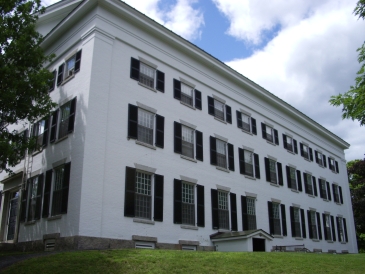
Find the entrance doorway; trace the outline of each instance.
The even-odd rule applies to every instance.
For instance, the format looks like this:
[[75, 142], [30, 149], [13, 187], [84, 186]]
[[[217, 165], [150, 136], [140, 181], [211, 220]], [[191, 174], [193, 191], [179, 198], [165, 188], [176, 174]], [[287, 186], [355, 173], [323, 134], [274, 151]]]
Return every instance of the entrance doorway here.
[[7, 235], [6, 239], [7, 241], [12, 240], [14, 240], [16, 226], [18, 209], [18, 204], [19, 192], [12, 192], [10, 195], [10, 199], [8, 215], [7, 230]]
[[265, 249], [265, 239], [253, 238], [252, 239], [253, 247], [253, 251], [256, 252], [263, 252], [267, 251]]

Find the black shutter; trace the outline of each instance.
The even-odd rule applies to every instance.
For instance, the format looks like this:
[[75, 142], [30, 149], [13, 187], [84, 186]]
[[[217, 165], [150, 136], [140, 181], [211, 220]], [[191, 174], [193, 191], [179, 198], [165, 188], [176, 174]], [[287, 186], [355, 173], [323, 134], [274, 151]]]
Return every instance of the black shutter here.
[[131, 63], [130, 74], [130, 78], [134, 79], [138, 81], [139, 81], [140, 64], [140, 61], [132, 57], [131, 58]]
[[179, 123], [174, 121], [174, 152], [177, 153], [181, 154], [182, 152], [182, 125]]
[[41, 215], [42, 200], [43, 186], [43, 174], [40, 174], [38, 177], [37, 195], [36, 200], [36, 209], [34, 219], [36, 220], [40, 219]]
[[283, 135], [283, 144], [285, 149], [287, 149], [287, 137], [284, 133]]
[[278, 175], [279, 185], [283, 186], [283, 179], [282, 168], [282, 164], [278, 162], [277, 161], [277, 165]]
[[297, 142], [294, 138], [293, 141], [294, 147], [294, 151], [297, 155], [298, 153]]
[[233, 171], [235, 170], [234, 163], [234, 148], [232, 144], [228, 143], [227, 145], [228, 149], [228, 166], [229, 170]]
[[230, 197], [231, 215], [231, 229], [232, 231], [236, 231], [238, 230], [237, 217], [237, 209], [236, 194], [234, 193], [230, 193]]
[[[26, 218], [26, 212], [28, 201], [27, 196], [28, 198], [28, 190], [27, 192], [24, 188], [22, 191], [21, 205], [21, 209], [20, 222], [25, 222]], [[29, 184], [30, 180], [28, 178], [27, 184], [29, 190]]]
[[156, 79], [157, 77], [156, 86], [156, 90], [157, 90], [164, 93], [164, 86], [165, 74], [162, 72], [158, 70], [156, 70]]
[[335, 229], [334, 218], [331, 214], [330, 218], [331, 216], [331, 222], [332, 236], [332, 240], [335, 241], [336, 241]]
[[56, 138], [57, 125], [58, 115], [59, 110], [58, 109], [54, 112], [53, 112], [52, 116], [52, 120], [50, 134], [50, 143], [51, 143], [55, 142]]
[[295, 229], [294, 211], [294, 207], [290, 206], [290, 215], [291, 225], [292, 237], [297, 237], [297, 235]]
[[305, 221], [305, 216], [304, 209], [300, 209], [301, 214], [301, 218], [302, 232], [302, 238], [306, 238], [306, 234]]
[[163, 205], [164, 185], [164, 177], [161, 175], [155, 174], [154, 177], [155, 181], [154, 186], [155, 186], [154, 193], [154, 221], [157, 221], [162, 222], [163, 220]]
[[205, 205], [204, 190], [204, 186], [202, 185], [197, 185], [197, 226], [200, 227], [205, 227]]
[[135, 215], [135, 184], [136, 172], [135, 168], [127, 167], [126, 167], [125, 188], [125, 197], [124, 212], [124, 216], [129, 217], [134, 217]]
[[274, 235], [274, 224], [273, 213], [272, 202], [270, 201], [268, 201], [268, 208], [269, 222], [269, 226], [270, 234], [273, 235]]
[[318, 155], [318, 153], [315, 149], [315, 160], [317, 164], [319, 164]]
[[242, 128], [242, 116], [241, 112], [237, 110], [236, 113], [237, 120], [237, 124], [238, 128]]
[[312, 177], [313, 184], [314, 194], [316, 196], [318, 196], [317, 189], [316, 179], [313, 175]]
[[290, 167], [288, 166], [286, 166], [286, 172], [287, 180], [288, 188], [292, 188], [291, 183], [290, 171]]
[[308, 174], [303, 172], [303, 179], [304, 183], [305, 193], [310, 194], [312, 193], [309, 193], [308, 184], [307, 175]]
[[164, 117], [157, 114], [156, 115], [156, 135], [155, 146], [162, 148], [164, 148], [164, 122], [165, 118]]
[[53, 91], [55, 86], [55, 82], [57, 73], [55, 69], [53, 72], [52, 70], [52, 77], [50, 81], [49, 82], [49, 92]]
[[239, 156], [239, 162], [240, 174], [245, 174], [245, 169], [244, 154], [244, 150], [242, 148], [238, 148]]
[[208, 114], [215, 116], [214, 115], [214, 98], [209, 96], [208, 97]]
[[265, 169], [266, 177], [266, 181], [271, 182], [271, 178], [270, 167], [269, 159], [266, 157], [264, 158], [265, 164]]
[[243, 231], [247, 231], [248, 229], [248, 222], [247, 205], [247, 198], [245, 196], [241, 196], [241, 204], [242, 220], [242, 229]]
[[217, 160], [216, 143], [216, 138], [212, 137], [211, 135], [210, 138], [210, 161], [212, 165], [217, 165]]
[[341, 227], [339, 226], [342, 226], [342, 223], [340, 223], [340, 218], [338, 217], [336, 217], [337, 231], [338, 240], [340, 243], [341, 239], [341, 235], [340, 231]]
[[174, 223], [177, 224], [181, 224], [182, 222], [182, 181], [177, 179], [174, 179]]
[[339, 168], [338, 163], [339, 162], [335, 161], [335, 165], [336, 173], [339, 173]]
[[287, 236], [287, 231], [286, 220], [285, 205], [283, 204], [279, 205], [281, 206], [281, 210], [282, 224], [283, 232], [283, 236]]
[[339, 202], [335, 194], [335, 186], [332, 182], [332, 192], [333, 190], [332, 194], [333, 192], [334, 201], [335, 203], [339, 203]]
[[312, 222], [311, 217], [311, 211], [309, 210], [307, 210], [308, 227], [309, 237], [311, 239], [313, 239]]
[[181, 100], [181, 82], [179, 80], [173, 79], [174, 89], [174, 98], [180, 100]]
[[76, 96], [75, 98], [71, 100], [70, 115], [69, 114], [68, 129], [68, 133], [69, 133], [73, 132], [74, 128], [75, 119], [76, 105]]
[[318, 233], [318, 237], [321, 241], [322, 239], [322, 234], [321, 229], [323, 228], [321, 228], [320, 213], [316, 212], [317, 222]]
[[202, 96], [200, 91], [196, 90], [195, 91], [195, 108], [201, 110], [202, 110]]
[[338, 188], [339, 191], [340, 203], [343, 204], [343, 197], [342, 192], [342, 188], [340, 185]]
[[304, 157], [304, 152], [303, 145], [304, 144], [300, 143], [300, 148], [301, 156]]
[[75, 58], [75, 73], [79, 72], [80, 71], [81, 63], [82, 50], [81, 50], [77, 52]]
[[53, 170], [51, 169], [46, 172], [45, 183], [43, 201], [43, 207], [42, 216], [43, 218], [47, 218], [49, 216], [50, 202], [50, 196], [52, 180], [52, 176]]
[[331, 191], [329, 182], [326, 182], [327, 188], [327, 196], [328, 200], [332, 201], [331, 200]]
[[43, 139], [42, 143], [43, 147], [46, 147], [48, 143], [49, 125], [50, 119], [48, 118], [49, 119], [44, 119], [45, 123], [44, 126]]
[[138, 107], [134, 105], [129, 104], [128, 107], [128, 138], [137, 139], [138, 139]]
[[219, 222], [218, 205], [218, 191], [215, 189], [211, 189], [211, 194], [212, 212], [212, 228], [215, 229], [219, 229]]
[[64, 68], [64, 64], [63, 64], [59, 66], [57, 80], [57, 86], [58, 86], [62, 83], [63, 79]]
[[196, 159], [202, 161], [203, 161], [203, 133], [199, 131], [196, 130], [195, 132], [196, 136]]
[[347, 229], [346, 220], [347, 219], [343, 218], [343, 223], [344, 229], [345, 239], [347, 243], [348, 241], [348, 236]]
[[255, 119], [251, 117], [252, 131], [253, 134], [256, 135], [257, 135], [257, 134], [256, 119]]
[[297, 176], [297, 178], [298, 190], [302, 192], [303, 188], [302, 190], [302, 184], [300, 171], [298, 170], [296, 170]]
[[279, 145], [278, 130], [274, 129], [274, 136], [275, 144], [278, 145]]
[[323, 161], [324, 167], [327, 167], [327, 164], [326, 157], [327, 156], [323, 155]]
[[260, 179], [260, 171], [259, 158], [258, 154], [254, 154], [256, 153], [252, 154], [254, 155], [255, 173], [255, 177], [259, 179]]
[[226, 122], [232, 124], [232, 120], [231, 107], [227, 105], [225, 105], [226, 111]]
[[309, 153], [310, 161], [313, 161], [313, 153], [312, 148], [309, 148]]
[[267, 139], [266, 132], [266, 125], [263, 123], [261, 123], [262, 131], [262, 137], [265, 139]]
[[69, 188], [70, 180], [70, 176], [71, 162], [64, 164], [63, 184], [62, 191], [61, 210], [60, 214], [61, 213], [63, 214], [67, 213], [68, 205]]

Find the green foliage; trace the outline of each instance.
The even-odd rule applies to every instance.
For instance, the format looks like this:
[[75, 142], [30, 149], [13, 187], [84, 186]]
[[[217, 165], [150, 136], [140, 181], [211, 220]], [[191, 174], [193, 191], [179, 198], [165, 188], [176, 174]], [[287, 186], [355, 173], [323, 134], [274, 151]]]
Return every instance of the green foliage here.
[[27, 260], [7, 268], [1, 273], [50, 273], [54, 274], [61, 273], [136, 273], [254, 273], [363, 273], [365, 268], [365, 254], [353, 254], [343, 255], [283, 252], [201, 252], [158, 250], [142, 250], [133, 249], [129, 250], [114, 250], [69, 252]]
[[[365, 42], [361, 47], [356, 50], [359, 52], [358, 61], [361, 66], [360, 70], [357, 72], [357, 76], [355, 79], [355, 85], [350, 87], [350, 90], [343, 94], [340, 94], [336, 96], [331, 96], [331, 99], [329, 100], [330, 104], [337, 107], [342, 105], [342, 118], [347, 119], [358, 120], [361, 126], [365, 124]], [[354, 10], [354, 14], [365, 20], [365, 0], [359, 0], [355, 9]]]
[[359, 250], [365, 250], [365, 189], [365, 159], [363, 160], [356, 160], [348, 162], [347, 165], [350, 186], [350, 190], [352, 199], [352, 204], [354, 215], [358, 246]]
[[51, 73], [42, 66], [51, 60], [54, 56], [45, 56], [44, 52], [40, 45], [43, 39], [41, 35], [35, 30], [35, 24], [38, 18], [38, 14], [43, 13], [44, 9], [41, 5], [41, 0], [35, 0], [31, 1], [25, 0], [0, 0], [0, 76], [0, 160], [1, 168], [10, 173], [9, 167], [16, 165], [24, 154], [27, 148], [33, 148], [35, 144], [34, 140], [30, 139], [26, 139], [16, 131], [9, 131], [8, 126], [21, 123], [25, 129], [37, 119], [50, 114], [51, 109], [55, 106], [50, 99], [48, 92], [49, 82], [52, 77]]

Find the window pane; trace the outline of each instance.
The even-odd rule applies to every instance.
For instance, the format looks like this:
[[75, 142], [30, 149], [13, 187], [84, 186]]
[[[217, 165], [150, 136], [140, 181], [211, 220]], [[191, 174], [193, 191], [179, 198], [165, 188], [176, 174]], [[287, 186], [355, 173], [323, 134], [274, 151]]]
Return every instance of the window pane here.
[[225, 168], [227, 167], [226, 154], [226, 143], [218, 139], [216, 139], [217, 157], [217, 165], [221, 167]]
[[192, 106], [193, 104], [193, 88], [184, 84], [185, 83], [181, 83], [181, 101], [187, 104]]
[[138, 140], [152, 145], [153, 143], [153, 139], [154, 119], [154, 114], [151, 113], [142, 109], [138, 109]]
[[228, 193], [224, 192], [218, 191], [218, 205], [219, 223], [219, 227], [223, 229], [229, 229], [229, 219], [228, 200]]
[[71, 107], [71, 101], [70, 101], [64, 105], [60, 108], [60, 113], [61, 119], [59, 127], [59, 131], [58, 138], [61, 138], [67, 135], [68, 133], [68, 129], [69, 119]]
[[[67, 61], [67, 72], [69, 72], [69, 71], [74, 69], [75, 65], [75, 55], [68, 60]], [[67, 74], [66, 76], [68, 76]]]
[[215, 114], [214, 112], [215, 117], [220, 118], [218, 119], [224, 120], [224, 104], [216, 100], [214, 100], [214, 106]]
[[253, 173], [253, 153], [249, 151], [246, 151], [245, 149], [244, 154], [245, 168], [245, 172], [247, 175], [251, 175], [252, 177]]
[[275, 184], [277, 183], [276, 168], [276, 162], [274, 160], [270, 159], [269, 158], [270, 174], [270, 178], [271, 182]]
[[182, 223], [185, 224], [195, 225], [195, 214], [194, 193], [194, 186], [190, 184], [183, 183], [182, 186]]
[[140, 65], [140, 82], [143, 84], [152, 88], [154, 87], [154, 80], [155, 70], [151, 67], [141, 62]]
[[136, 197], [135, 204], [135, 216], [137, 217], [150, 219], [151, 217], [151, 175], [139, 172], [136, 172], [136, 194], [135, 199]]
[[249, 131], [250, 131], [250, 117], [248, 115], [242, 114], [242, 126], [244, 130]]

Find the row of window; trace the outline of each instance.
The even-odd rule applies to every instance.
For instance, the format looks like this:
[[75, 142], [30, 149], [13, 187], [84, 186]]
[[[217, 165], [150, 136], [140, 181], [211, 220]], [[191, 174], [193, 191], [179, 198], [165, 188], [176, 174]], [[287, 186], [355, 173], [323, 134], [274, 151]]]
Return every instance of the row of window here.
[[[157, 70], [154, 67], [132, 57], [131, 60], [131, 70], [130, 77], [144, 85], [157, 90], [164, 92], [164, 85], [165, 77], [163, 72]], [[201, 92], [194, 88], [192, 84], [184, 81], [173, 79], [174, 92], [174, 98], [181, 101], [182, 104], [202, 110], [202, 96]], [[212, 97], [208, 96], [208, 113], [221, 121], [232, 124], [232, 111], [230, 106], [226, 104], [225, 100], [221, 99], [216, 96]], [[244, 131], [257, 136], [256, 120], [251, 115], [251, 114], [242, 110], [236, 112], [237, 122], [237, 126]], [[279, 140], [278, 131], [271, 125], [265, 123], [261, 123], [262, 137], [271, 143], [279, 145]], [[284, 148], [290, 152], [298, 155], [297, 141], [293, 137], [283, 133], [283, 140]], [[309, 161], [313, 161], [313, 150], [305, 143], [300, 143], [300, 153], [303, 158]], [[326, 156], [319, 151], [315, 150], [315, 157], [316, 163], [323, 167], [327, 167]], [[331, 171], [339, 173], [338, 162], [328, 156], [328, 164]]]
[[[163, 221], [164, 176], [130, 167], [126, 167], [125, 198], [125, 207], [124, 216], [150, 221]], [[205, 227], [205, 194], [204, 186], [197, 184], [196, 180], [189, 178], [183, 178], [179, 179], [174, 179], [173, 202], [173, 223], [194, 227]], [[238, 227], [236, 194], [231, 192], [228, 188], [220, 187], [217, 189], [211, 189], [212, 229], [219, 229], [237, 231]], [[307, 210], [308, 229], [306, 228], [305, 221], [305, 211], [299, 207], [290, 206], [290, 217], [292, 236], [298, 238], [306, 238], [306, 231], [308, 231], [310, 239], [322, 240], [322, 236], [320, 214], [314, 210]], [[287, 231], [285, 205], [280, 203], [280, 201], [268, 201], [268, 214], [269, 218], [270, 234], [278, 236], [287, 236]], [[256, 197], [252, 196], [241, 196], [242, 228], [244, 231], [257, 229], [256, 218]], [[324, 239], [329, 240], [336, 241], [335, 228], [333, 216], [328, 213], [323, 214], [323, 223]], [[346, 220], [339, 215], [336, 219], [337, 224], [338, 240], [342, 242], [348, 241], [347, 235]]]

